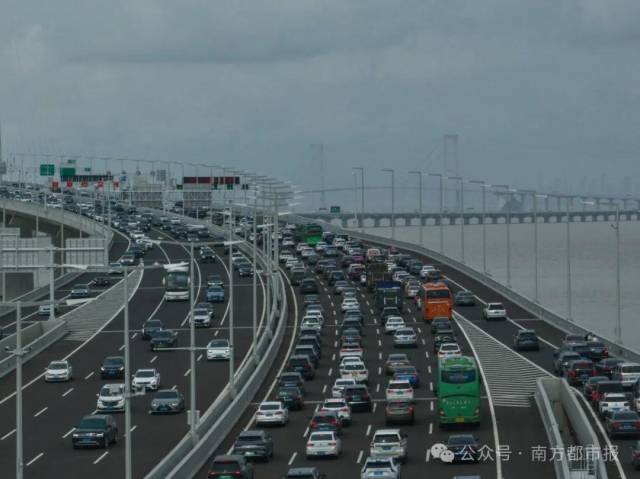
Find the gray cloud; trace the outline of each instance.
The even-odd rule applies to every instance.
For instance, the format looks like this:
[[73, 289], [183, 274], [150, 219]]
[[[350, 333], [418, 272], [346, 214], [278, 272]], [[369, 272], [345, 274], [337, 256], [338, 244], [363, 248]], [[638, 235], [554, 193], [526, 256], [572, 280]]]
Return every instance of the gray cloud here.
[[447, 131], [460, 134], [462, 174], [535, 187], [533, 178], [573, 175], [576, 170], [596, 177], [607, 171], [611, 177], [639, 174], [640, 66], [637, 61], [640, 5], [634, 1], [455, 1], [274, 1], [216, 2], [204, 1], [22, 2], [7, 0], [0, 22], [0, 116], [9, 148], [192, 161], [215, 161], [270, 172], [307, 185], [318, 184], [319, 171], [311, 163], [310, 143], [326, 144], [327, 183], [352, 184], [350, 165], [367, 165], [373, 182], [382, 182], [381, 166], [394, 164], [399, 172], [440, 163], [438, 150], [428, 161], [426, 157]]

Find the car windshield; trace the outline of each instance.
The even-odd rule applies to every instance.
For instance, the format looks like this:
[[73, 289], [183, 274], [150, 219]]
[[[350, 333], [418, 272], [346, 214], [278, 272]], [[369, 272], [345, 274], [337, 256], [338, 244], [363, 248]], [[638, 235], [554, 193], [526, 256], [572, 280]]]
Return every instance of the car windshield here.
[[621, 368], [621, 372], [624, 373], [640, 373], [640, 365], [628, 365], [626, 366], [622, 366]]
[[155, 399], [178, 399], [178, 393], [175, 391], [167, 390], [169, 391], [161, 391], [157, 393], [156, 392]]
[[333, 439], [333, 434], [327, 433], [312, 433], [310, 437], [309, 441], [332, 441]]
[[158, 331], [154, 336], [154, 338], [166, 339], [171, 338], [173, 334], [172, 333], [171, 331]]
[[244, 433], [239, 436], [237, 440], [238, 443], [251, 443], [262, 442], [262, 435], [258, 434], [248, 434]]
[[386, 460], [379, 459], [375, 460], [368, 460], [365, 465], [365, 469], [375, 469], [388, 468], [392, 468], [392, 464], [390, 460]]
[[149, 377], [154, 377], [155, 373], [155, 371], [153, 370], [139, 370], [135, 375], [140, 378], [141, 376], [142, 378]]
[[219, 286], [213, 286], [209, 288], [209, 292], [221, 292], [223, 291], [221, 287]]
[[440, 349], [442, 351], [456, 351], [459, 349], [457, 344], [446, 343], [442, 345]]
[[632, 411], [627, 411], [629, 412], [618, 412], [614, 413], [612, 419], [617, 420], [638, 420], [638, 414]]
[[520, 339], [535, 340], [537, 339], [537, 337], [535, 333], [531, 332], [526, 332], [524, 333], [520, 333], [519, 336]]
[[474, 438], [470, 436], [458, 435], [454, 436], [450, 436], [449, 440], [448, 441], [448, 445], [453, 446], [474, 444], [475, 442]]
[[398, 434], [394, 433], [390, 434], [376, 434], [373, 441], [375, 443], [395, 443], [399, 442], [399, 439]]
[[476, 380], [476, 370], [470, 370], [468, 371], [442, 371], [441, 378], [444, 383], [455, 384], [461, 384], [473, 382]]
[[412, 374], [416, 374], [416, 371], [414, 367], [398, 367], [400, 368], [396, 368], [396, 374], [401, 375]]
[[53, 362], [49, 365], [49, 369], [52, 370], [66, 370], [67, 368], [67, 363], [63, 362]]
[[208, 347], [213, 348], [225, 348], [229, 346], [228, 340], [220, 339], [222, 340], [214, 340], [210, 341]]
[[280, 409], [280, 405], [278, 404], [264, 404], [260, 406], [260, 410], [265, 411], [271, 411], [278, 410]]
[[120, 358], [106, 358], [104, 362], [105, 365], [122, 365], [124, 361]]
[[488, 307], [489, 310], [500, 310], [504, 309], [502, 304], [490, 304]]
[[280, 388], [279, 391], [279, 395], [287, 396], [292, 395], [297, 395], [299, 391], [298, 390], [297, 388], [285, 387], [287, 388]]
[[103, 386], [100, 392], [100, 396], [106, 397], [121, 396], [122, 392], [120, 388], [113, 387], [107, 386]]
[[103, 429], [105, 426], [105, 420], [101, 418], [83, 418], [79, 424], [78, 429]]
[[194, 310], [194, 315], [198, 316], [201, 315], [208, 315], [208, 311], [204, 309], [198, 309]]
[[211, 471], [226, 473], [226, 472], [231, 473], [239, 471], [241, 469], [238, 463], [230, 461], [228, 462], [219, 462], [217, 461], [212, 464]]

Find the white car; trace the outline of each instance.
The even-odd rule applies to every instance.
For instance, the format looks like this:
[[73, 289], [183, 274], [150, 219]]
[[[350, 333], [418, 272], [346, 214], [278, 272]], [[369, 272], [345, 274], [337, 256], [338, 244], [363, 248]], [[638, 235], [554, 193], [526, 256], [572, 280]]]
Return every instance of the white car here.
[[421, 269], [420, 273], [420, 277], [424, 279], [425, 278], [427, 277], [430, 272], [435, 271], [435, 267], [432, 265], [424, 265]]
[[326, 247], [328, 246], [326, 242], [321, 241], [315, 244], [315, 250], [318, 254], [319, 253], [323, 252]]
[[329, 411], [336, 412], [343, 426], [347, 426], [351, 424], [351, 409], [345, 399], [341, 398], [329, 398], [325, 399], [319, 411]]
[[293, 255], [291, 253], [287, 252], [281, 252], [279, 256], [279, 262], [281, 263], [285, 263], [290, 259], [295, 259]]
[[46, 369], [45, 374], [45, 382], [66, 382], [72, 380], [72, 367], [68, 360], [60, 360], [58, 361], [52, 361]]
[[370, 457], [384, 457], [395, 458], [401, 462], [405, 461], [407, 453], [407, 435], [403, 433], [398, 429], [382, 429], [376, 431], [374, 434], [370, 444]]
[[96, 409], [99, 411], [124, 411], [125, 407], [124, 388], [124, 384], [120, 383], [120, 384], [104, 384], [97, 395], [97, 400]]
[[346, 297], [348, 298], [344, 298], [341, 304], [341, 309], [342, 313], [346, 312], [348, 310], [358, 310], [360, 309], [360, 305], [357, 299], [350, 297]]
[[409, 382], [405, 380], [391, 380], [388, 385], [385, 391], [385, 395], [386, 401], [401, 400], [414, 401], [414, 392], [413, 388]]
[[132, 381], [132, 385], [135, 389], [156, 390], [160, 387], [160, 375], [157, 370], [152, 368], [146, 369], [138, 369], [133, 376]]
[[288, 409], [279, 401], [263, 401], [260, 405], [256, 413], [255, 421], [257, 426], [266, 425], [279, 425], [283, 426], [287, 424], [288, 420]]
[[298, 264], [298, 259], [294, 257], [290, 257], [290, 258], [286, 260], [285, 267], [290, 270], [293, 266]]
[[444, 343], [440, 345], [437, 355], [438, 355], [438, 359], [442, 359], [450, 357], [458, 357], [462, 355], [462, 352], [459, 345], [456, 343]]
[[207, 345], [206, 353], [207, 357], [207, 360], [226, 360], [230, 359], [230, 355], [231, 351], [230, 344], [228, 339], [212, 339]]
[[339, 457], [342, 450], [342, 441], [335, 431], [317, 431], [311, 433], [307, 442], [305, 452], [307, 458], [316, 457]]
[[345, 344], [340, 348], [339, 355], [340, 359], [355, 357], [356, 358], [361, 359], [363, 355], [363, 348], [356, 344]]
[[411, 276], [409, 273], [403, 270], [404, 271], [398, 271], [394, 273], [392, 277], [393, 281], [395, 281], [402, 282], [404, 278], [407, 278]]
[[301, 258], [307, 258], [311, 255], [314, 254], [314, 250], [312, 248], [308, 247], [304, 247], [300, 250], [300, 254]]
[[350, 378], [354, 379], [357, 383], [366, 383], [368, 380], [368, 371], [364, 363], [360, 362], [361, 363], [350, 362], [340, 366], [340, 376], [343, 378]]
[[319, 310], [311, 310], [311, 309], [306, 311], [304, 316], [303, 317], [303, 321], [308, 318], [317, 318], [321, 325], [325, 324], [324, 323], [324, 317], [321, 311]]
[[345, 387], [356, 385], [356, 381], [352, 378], [337, 378], [334, 383], [332, 387], [332, 397], [337, 398], [342, 398]]
[[483, 315], [486, 320], [497, 319], [506, 319], [507, 315], [505, 307], [502, 303], [488, 303], [483, 310]]
[[322, 329], [322, 323], [321, 323], [319, 318], [317, 317], [307, 317], [302, 320], [301, 324], [301, 328], [306, 328], [313, 329], [319, 331], [323, 330]]
[[375, 457], [370, 457], [366, 459], [360, 473], [360, 479], [400, 479], [401, 464], [393, 460], [393, 458]]
[[355, 356], [347, 356], [343, 358], [341, 358], [340, 367], [341, 367], [347, 364], [360, 364], [364, 365], [362, 358]]
[[627, 399], [626, 395], [622, 393], [605, 393], [603, 398], [599, 401], [598, 408], [599, 414], [603, 417], [612, 412], [625, 411], [630, 411], [630, 404]]
[[[193, 310], [193, 321], [196, 327], [211, 327], [211, 318], [212, 316], [211, 311], [203, 308], [198, 308]], [[190, 323], [191, 325], [191, 318]]]
[[384, 329], [386, 334], [390, 334], [394, 333], [394, 332], [399, 329], [407, 327], [403, 318], [399, 316], [389, 316], [385, 324]]

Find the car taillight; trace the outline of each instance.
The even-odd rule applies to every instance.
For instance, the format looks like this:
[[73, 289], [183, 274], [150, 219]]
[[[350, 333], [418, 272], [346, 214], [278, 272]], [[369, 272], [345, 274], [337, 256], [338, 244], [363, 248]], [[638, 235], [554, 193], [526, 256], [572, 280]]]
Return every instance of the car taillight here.
[[327, 444], [330, 446], [335, 446], [336, 444], [336, 442], [332, 442], [334, 441], [330, 442]]
[[612, 426], [614, 429], [618, 429], [621, 425], [621, 424], [617, 422], [613, 422], [612, 425]]
[[314, 420], [312, 420], [310, 426], [312, 428], [318, 427], [317, 426], [317, 422]]
[[569, 370], [569, 375], [574, 378], [575, 378], [577, 374], [575, 370], [571, 370], [570, 372]]
[[346, 406], [343, 407], [339, 409], [342, 411], [347, 412], [349, 411], [349, 408]]
[[413, 412], [414, 408], [414, 406], [412, 405], [410, 406], [409, 407], [409, 411]]
[[366, 401], [370, 400], [369, 399], [369, 396], [367, 395], [365, 395], [361, 398]]

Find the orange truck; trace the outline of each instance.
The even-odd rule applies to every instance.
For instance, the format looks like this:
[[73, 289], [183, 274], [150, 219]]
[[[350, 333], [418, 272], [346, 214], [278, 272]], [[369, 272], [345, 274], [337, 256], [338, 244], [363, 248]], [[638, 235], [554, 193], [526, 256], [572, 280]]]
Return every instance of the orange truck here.
[[421, 297], [424, 322], [431, 322], [436, 317], [447, 317], [451, 319], [453, 310], [453, 297], [450, 290], [446, 284], [440, 283], [426, 283], [422, 285]]

